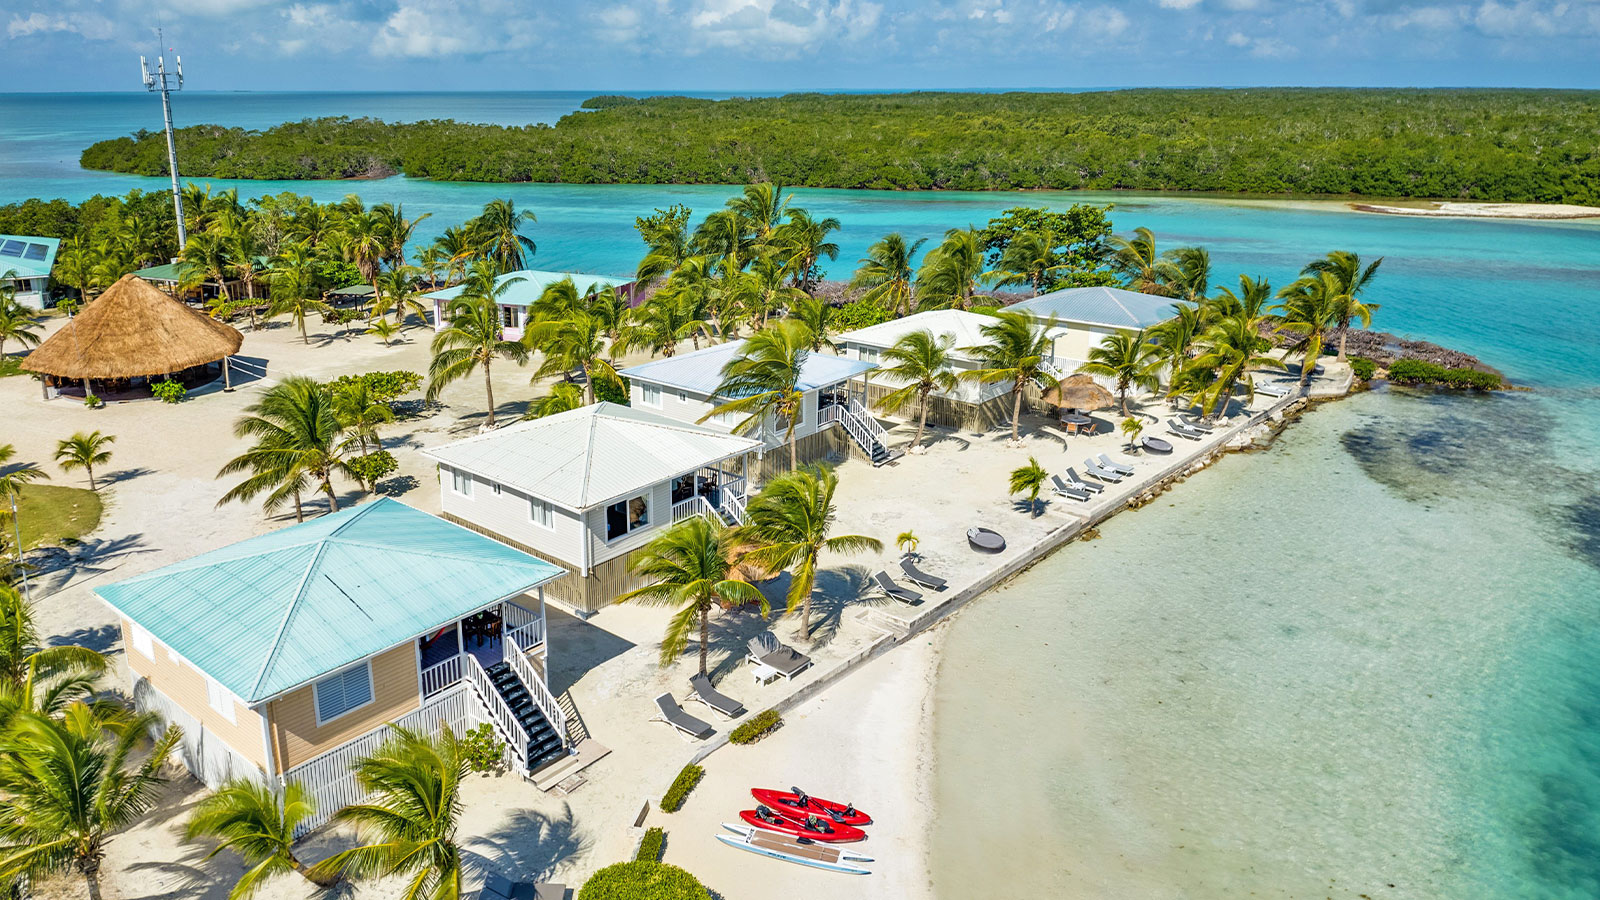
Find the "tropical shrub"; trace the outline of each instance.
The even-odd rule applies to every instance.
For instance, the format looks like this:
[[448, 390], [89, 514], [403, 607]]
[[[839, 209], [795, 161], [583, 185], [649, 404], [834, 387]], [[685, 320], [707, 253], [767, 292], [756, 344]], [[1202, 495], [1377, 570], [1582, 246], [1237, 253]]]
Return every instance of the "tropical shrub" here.
[[994, 316], [998, 313], [1000, 307], [995, 305], [982, 304], [973, 306], [970, 310], [970, 312], [981, 315]]
[[164, 380], [151, 385], [151, 395], [165, 403], [174, 404], [181, 402], [186, 398], [187, 390], [181, 383], [169, 380]]
[[1358, 356], [1350, 356], [1348, 361], [1355, 377], [1363, 382], [1369, 381], [1374, 377], [1377, 367], [1373, 360]]
[[659, 827], [652, 827], [646, 831], [635, 857], [636, 861], [655, 862], [660, 862], [664, 851], [665, 839], [665, 830]]
[[695, 877], [683, 869], [660, 862], [634, 861], [611, 865], [596, 872], [583, 886], [577, 895], [577, 900], [709, 900], [710, 895]]
[[660, 807], [663, 812], [671, 813], [676, 811], [682, 807], [688, 795], [704, 776], [704, 769], [697, 765], [691, 764], [684, 767], [661, 799]]
[[394, 456], [386, 449], [346, 460], [350, 473], [369, 485], [397, 471], [398, 464]]
[[98, 395], [90, 395], [85, 398], [84, 405], [88, 408], [93, 409], [97, 409], [104, 406], [104, 401]]
[[462, 750], [471, 770], [475, 772], [488, 772], [497, 771], [503, 763], [505, 744], [498, 736], [492, 724], [485, 722], [465, 732], [462, 738]]
[[320, 312], [324, 324], [339, 326], [348, 325], [363, 317], [362, 311], [352, 308], [338, 308], [330, 307]]
[[627, 378], [619, 376], [615, 379], [597, 379], [594, 384], [594, 394], [597, 402], [609, 402], [624, 405], [629, 405], [630, 386]]
[[1450, 369], [1426, 361], [1411, 359], [1400, 359], [1389, 365], [1388, 370], [1389, 381], [1403, 384], [1435, 384], [1453, 388], [1485, 391], [1500, 389], [1502, 381], [1498, 375], [1473, 369], [1460, 368]]
[[836, 331], [850, 331], [885, 322], [893, 318], [893, 314], [878, 303], [870, 300], [858, 300], [843, 305], [836, 310], [832, 318], [831, 325]]
[[755, 743], [779, 727], [782, 722], [780, 714], [775, 710], [767, 710], [757, 714], [734, 729], [729, 736], [730, 743], [743, 745]]
[[420, 389], [422, 385], [422, 377], [419, 373], [401, 370], [372, 372], [352, 375], [341, 375], [331, 381], [328, 386], [335, 391], [342, 384], [354, 382], [364, 382], [377, 400], [387, 402]]

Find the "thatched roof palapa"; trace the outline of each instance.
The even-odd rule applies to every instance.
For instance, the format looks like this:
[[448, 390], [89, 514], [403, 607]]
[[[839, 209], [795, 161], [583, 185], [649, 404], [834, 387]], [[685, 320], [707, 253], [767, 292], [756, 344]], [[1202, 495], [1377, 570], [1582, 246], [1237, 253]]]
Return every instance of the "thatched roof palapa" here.
[[1056, 386], [1044, 391], [1043, 399], [1059, 406], [1091, 410], [1104, 408], [1112, 405], [1115, 401], [1112, 393], [1096, 383], [1089, 374], [1076, 374], [1060, 381]]
[[238, 352], [244, 337], [239, 331], [191, 309], [139, 277], [131, 274], [124, 276], [24, 359], [20, 367], [28, 371], [71, 379], [116, 379], [165, 375], [222, 359]]

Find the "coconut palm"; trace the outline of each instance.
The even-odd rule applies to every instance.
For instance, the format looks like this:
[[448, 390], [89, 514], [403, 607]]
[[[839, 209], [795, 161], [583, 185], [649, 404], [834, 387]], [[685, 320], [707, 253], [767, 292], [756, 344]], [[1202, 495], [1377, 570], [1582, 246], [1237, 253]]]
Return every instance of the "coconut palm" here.
[[637, 346], [648, 347], [652, 354], [661, 353], [668, 358], [674, 355], [677, 343], [687, 337], [708, 333], [708, 323], [691, 316], [688, 306], [677, 292], [663, 289], [635, 309], [622, 331], [618, 345], [619, 352]]
[[109, 446], [117, 439], [112, 435], [103, 435], [99, 430], [91, 432], [77, 432], [67, 439], [59, 441], [55, 455], [56, 462], [64, 472], [80, 468], [85, 470], [91, 490], [97, 490], [94, 474], [94, 466], [107, 464], [113, 456]]
[[1177, 297], [1188, 302], [1198, 304], [1204, 301], [1209, 291], [1210, 264], [1209, 253], [1204, 247], [1181, 247], [1169, 252], [1169, 264], [1163, 274], [1167, 295]]
[[94, 271], [96, 259], [92, 247], [86, 243], [83, 235], [77, 235], [63, 242], [53, 269], [55, 279], [79, 291], [81, 304], [86, 305], [91, 301], [98, 285], [98, 279]]
[[1275, 358], [1265, 355], [1273, 344], [1261, 335], [1262, 317], [1252, 318], [1240, 315], [1226, 317], [1212, 325], [1198, 341], [1202, 351], [1193, 363], [1196, 368], [1212, 373], [1213, 381], [1191, 394], [1192, 401], [1199, 404], [1205, 417], [1209, 419], [1222, 409], [1238, 384], [1244, 384], [1247, 403], [1254, 396], [1253, 380], [1249, 373], [1251, 367], [1278, 364]]
[[977, 287], [977, 282], [984, 270], [984, 254], [980, 237], [973, 228], [948, 230], [942, 243], [926, 255], [917, 275], [916, 284], [917, 306], [969, 309]]
[[1208, 324], [1229, 316], [1243, 315], [1247, 318], [1257, 318], [1266, 314], [1272, 298], [1272, 288], [1269, 280], [1241, 274], [1239, 278], [1239, 288], [1237, 292], [1227, 287], [1222, 287], [1209, 299], [1202, 304], [1201, 311], [1204, 322]]
[[462, 807], [461, 786], [469, 770], [468, 760], [460, 741], [447, 726], [435, 737], [390, 724], [391, 738], [372, 754], [353, 764], [357, 784], [371, 800], [343, 807], [332, 819], [335, 823], [353, 826], [362, 845], [339, 853], [313, 865], [309, 874], [317, 880], [343, 874], [354, 878], [404, 876], [402, 900], [456, 900], [461, 894], [462, 859], [455, 835]]
[[908, 245], [902, 233], [893, 232], [871, 245], [859, 264], [850, 283], [852, 289], [866, 289], [859, 299], [879, 304], [894, 313], [905, 315], [910, 313], [913, 305], [914, 256], [927, 239], [919, 239]]
[[586, 405], [584, 398], [584, 391], [576, 384], [568, 382], [560, 382], [553, 386], [550, 393], [532, 400], [523, 416], [524, 419], [536, 419], [580, 408]]
[[435, 241], [434, 245], [445, 259], [446, 279], [452, 283], [457, 283], [464, 279], [469, 263], [480, 254], [477, 238], [469, 227], [448, 227]]
[[249, 473], [247, 478], [226, 492], [217, 502], [218, 506], [237, 500], [246, 501], [265, 493], [264, 509], [270, 513], [292, 498], [297, 521], [304, 521], [301, 493], [309, 487], [320, 489], [328, 498], [330, 511], [338, 512], [337, 497], [331, 483], [332, 474], [352, 475], [344, 458], [346, 430], [339, 420], [337, 409], [328, 389], [307, 376], [290, 376], [265, 391], [258, 402], [249, 406], [233, 426], [235, 437], [255, 439], [254, 445], [224, 465], [217, 477], [243, 472]]
[[746, 415], [734, 428], [735, 433], [746, 434], [762, 431], [769, 418], [774, 418], [785, 431], [785, 440], [788, 444], [791, 470], [798, 467], [795, 429], [805, 392], [800, 386], [801, 374], [811, 351], [812, 333], [805, 324], [791, 320], [784, 320], [754, 334], [746, 340], [741, 352], [725, 365], [715, 396], [734, 398], [721, 403], [700, 418], [700, 422], [721, 415]]
[[1111, 255], [1109, 261], [1111, 270], [1121, 276], [1129, 289], [1144, 293], [1163, 295], [1168, 294], [1167, 283], [1172, 271], [1172, 264], [1157, 252], [1155, 238], [1148, 228], [1140, 227], [1135, 229], [1133, 238], [1125, 238], [1114, 235], [1110, 238]]
[[1053, 318], [1041, 326], [1035, 324], [1033, 319], [1024, 313], [1001, 311], [994, 316], [995, 321], [981, 326], [980, 333], [987, 339], [986, 343], [961, 350], [978, 361], [979, 368], [961, 372], [959, 378], [990, 384], [1010, 381], [1012, 385], [1013, 409], [1011, 428], [1011, 442], [1020, 443], [1019, 427], [1022, 398], [1029, 383], [1044, 389], [1055, 382], [1047, 370], [1046, 358], [1053, 354], [1053, 340], [1047, 334], [1056, 325]]
[[74, 645], [44, 646], [30, 606], [20, 593], [8, 585], [0, 584], [0, 687], [21, 688], [29, 678], [53, 675], [74, 670], [90, 673], [102, 672], [108, 663], [101, 654], [89, 648]]
[[1299, 355], [1302, 361], [1299, 382], [1302, 393], [1307, 391], [1312, 373], [1322, 352], [1326, 331], [1336, 324], [1345, 290], [1337, 275], [1331, 272], [1321, 272], [1315, 275], [1304, 276], [1279, 292], [1280, 301], [1271, 320], [1279, 330], [1300, 336], [1287, 350], [1286, 356]]
[[937, 337], [927, 328], [904, 335], [882, 353], [879, 372], [893, 381], [905, 385], [884, 396], [878, 403], [885, 412], [894, 413], [916, 398], [919, 404], [918, 427], [911, 447], [921, 449], [925, 430], [931, 394], [936, 390], [947, 393], [955, 390], [958, 384], [951, 352], [954, 337], [948, 334]]
[[807, 296], [795, 298], [790, 307], [790, 320], [804, 324], [810, 333], [810, 349], [815, 353], [826, 347], [831, 350], [838, 349], [828, 336], [832, 328], [832, 323], [837, 313], [837, 308], [824, 299]]
[[504, 274], [525, 269], [527, 260], [536, 254], [535, 242], [522, 233], [524, 225], [538, 221], [531, 210], [518, 211], [511, 199], [495, 199], [486, 204], [481, 214], [469, 223], [478, 248], [477, 255], [489, 260], [493, 265], [496, 274]]
[[1187, 304], [1174, 303], [1175, 316], [1151, 329], [1149, 333], [1154, 343], [1156, 361], [1165, 367], [1167, 372], [1168, 396], [1173, 396], [1183, 370], [1190, 363], [1194, 350], [1194, 342], [1206, 327], [1205, 309]]
[[228, 214], [219, 219], [212, 227], [221, 232], [228, 260], [227, 273], [240, 283], [246, 299], [256, 299], [256, 278], [261, 274], [260, 257], [265, 254], [265, 249], [249, 219], [242, 214]]
[[384, 221], [373, 213], [365, 212], [352, 215], [345, 220], [341, 229], [341, 247], [344, 257], [356, 266], [364, 282], [373, 287], [375, 300], [378, 294], [377, 276], [390, 249], [389, 239]]
[[353, 441], [363, 457], [370, 452], [383, 449], [377, 429], [380, 425], [394, 422], [394, 413], [392, 407], [373, 392], [369, 383], [364, 379], [351, 379], [340, 382], [330, 390], [335, 416], [340, 426], [349, 436], [346, 443]]
[[1337, 360], [1346, 360], [1346, 341], [1348, 331], [1353, 321], [1359, 322], [1362, 328], [1370, 327], [1372, 313], [1380, 309], [1379, 304], [1362, 302], [1360, 295], [1375, 276], [1384, 258], [1379, 258], [1363, 269], [1359, 255], [1349, 251], [1332, 251], [1324, 259], [1314, 261], [1306, 266], [1301, 275], [1332, 274], [1341, 288], [1334, 302], [1334, 323], [1338, 338]]
[[269, 318], [287, 314], [295, 324], [302, 336], [303, 343], [310, 344], [306, 324], [310, 313], [328, 313], [330, 306], [320, 299], [319, 274], [320, 261], [309, 245], [295, 242], [283, 246], [279, 255], [271, 261], [270, 290], [273, 299], [266, 312]]
[[596, 402], [594, 384], [597, 379], [614, 384], [619, 383], [619, 377], [609, 357], [603, 326], [596, 318], [581, 310], [575, 310], [564, 318], [536, 323], [525, 332], [523, 340], [528, 346], [541, 348], [545, 358], [533, 376], [533, 382], [552, 376], [570, 377], [574, 371], [582, 372], [583, 406]]
[[142, 762], [134, 764], [134, 754], [158, 720], [153, 714], [130, 715], [114, 729], [89, 705], [80, 701], [69, 705], [58, 719], [34, 710], [13, 716], [0, 743], [0, 793], [7, 801], [0, 805], [0, 881], [75, 872], [83, 877], [90, 900], [100, 900], [99, 873], [106, 845], [111, 838], [154, 806], [163, 779], [160, 774], [182, 734], [176, 726], [168, 727]]
[[[0, 521], [9, 518], [20, 500], [25, 486], [37, 480], [49, 480], [49, 475], [35, 463], [22, 461], [12, 461], [17, 453], [13, 444], [0, 444]], [[19, 545], [13, 548], [16, 565], [20, 567], [23, 548]]]
[[232, 850], [249, 867], [230, 891], [228, 900], [247, 900], [264, 882], [293, 870], [323, 889], [336, 880], [325, 876], [314, 876], [310, 868], [295, 855], [294, 848], [296, 830], [315, 813], [315, 798], [297, 781], [288, 781], [281, 793], [255, 780], [237, 779], [225, 783], [198, 803], [185, 825], [185, 838], [190, 841], [206, 838], [217, 840], [217, 844], [205, 858], [210, 859], [225, 850]]
[[1146, 330], [1135, 331], [1122, 330], [1105, 336], [1098, 345], [1090, 349], [1087, 361], [1078, 368], [1077, 372], [1108, 377], [1116, 380], [1120, 407], [1122, 416], [1129, 415], [1127, 401], [1130, 390], [1135, 387], [1152, 391], [1160, 387], [1157, 372], [1163, 361], [1157, 347], [1148, 340]]
[[436, 334], [431, 345], [432, 357], [425, 397], [433, 402], [447, 385], [468, 375], [476, 368], [482, 368], [487, 401], [486, 428], [495, 425], [495, 405], [491, 373], [493, 359], [504, 358], [521, 365], [526, 362], [530, 354], [527, 344], [503, 338], [499, 297], [522, 278], [495, 278], [495, 263], [481, 259], [475, 264], [462, 293], [449, 307], [447, 326]]
[[816, 219], [803, 209], [787, 209], [785, 223], [772, 230], [769, 242], [784, 259], [794, 287], [807, 292], [814, 290], [820, 279], [820, 263], [823, 258], [831, 260], [838, 258], [839, 246], [828, 239], [828, 235], [841, 227], [839, 219], [835, 217]]
[[371, 211], [378, 221], [381, 232], [386, 239], [385, 259], [394, 268], [406, 267], [405, 248], [411, 239], [417, 226], [424, 220], [430, 217], [432, 213], [426, 213], [414, 219], [405, 218], [402, 205], [381, 203], [374, 206]]
[[767, 243], [788, 212], [792, 195], [784, 196], [782, 184], [764, 182], [744, 186], [741, 194], [729, 199], [725, 205], [748, 225], [758, 242]]
[[765, 328], [770, 316], [784, 309], [792, 309], [796, 303], [807, 296], [805, 292], [786, 284], [785, 267], [775, 254], [768, 253], [757, 256], [750, 266], [747, 282], [749, 289], [743, 301], [756, 328]]
[[[5, 344], [9, 340], [14, 340], [24, 348], [36, 346], [40, 343], [41, 339], [37, 333], [42, 327], [34, 318], [34, 312], [11, 297], [0, 297], [0, 360], [4, 359]], [[5, 279], [14, 277], [15, 272], [8, 272], [4, 275], [0, 275], [0, 283], [6, 283]]]
[[734, 560], [736, 548], [732, 532], [703, 514], [679, 522], [638, 551], [631, 558], [629, 570], [649, 584], [619, 596], [616, 601], [673, 607], [678, 611], [669, 619], [662, 641], [660, 664], [669, 665], [681, 655], [697, 622], [699, 631], [699, 674], [708, 675], [709, 616], [713, 606], [733, 607], [758, 604], [764, 616], [769, 612], [767, 600], [758, 589], [738, 576]]
[[364, 333], [375, 335], [382, 339], [386, 347], [390, 345], [393, 338], [402, 332], [401, 326], [395, 322], [384, 318], [380, 318], [373, 321], [366, 329]]
[[1131, 452], [1138, 453], [1139, 439], [1144, 427], [1142, 420], [1133, 416], [1128, 416], [1119, 423], [1119, 428], [1128, 439], [1127, 449]]
[[1024, 284], [1036, 295], [1059, 273], [1071, 267], [1060, 261], [1056, 248], [1060, 242], [1054, 233], [1048, 230], [1022, 232], [1011, 239], [994, 269], [981, 276], [996, 288]]
[[1044, 485], [1048, 479], [1048, 473], [1039, 463], [1036, 458], [1030, 455], [1028, 465], [1017, 468], [1009, 474], [1009, 494], [1013, 496], [1020, 493], [1028, 495], [1028, 505], [1031, 513], [1035, 518], [1039, 513], [1039, 496]]
[[732, 208], [710, 213], [696, 229], [691, 241], [691, 248], [696, 255], [722, 260], [733, 269], [741, 269], [752, 258], [757, 240], [752, 230], [752, 222]]
[[376, 292], [374, 296], [374, 310], [379, 317], [385, 316], [391, 310], [395, 312], [397, 323], [403, 324], [408, 316], [414, 315], [424, 327], [429, 324], [428, 313], [431, 307], [423, 299], [417, 288], [417, 277], [420, 271], [415, 267], [402, 265], [378, 275]]
[[751, 547], [742, 558], [768, 571], [791, 571], [791, 584], [786, 596], [787, 612], [800, 608], [802, 633], [809, 634], [811, 605], [822, 551], [852, 554], [882, 550], [882, 541], [863, 535], [832, 535], [837, 511], [833, 501], [839, 480], [832, 470], [815, 465], [782, 474], [768, 482], [747, 504], [748, 523], [735, 530], [734, 540]]

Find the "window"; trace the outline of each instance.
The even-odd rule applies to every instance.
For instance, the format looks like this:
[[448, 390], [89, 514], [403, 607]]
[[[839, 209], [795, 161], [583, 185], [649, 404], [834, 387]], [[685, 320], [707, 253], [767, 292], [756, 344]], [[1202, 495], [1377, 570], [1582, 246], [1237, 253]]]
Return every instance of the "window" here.
[[214, 679], [207, 677], [208, 702], [212, 708], [221, 714], [231, 723], [236, 723], [236, 718], [233, 700], [230, 692]]
[[641, 404], [658, 407], [662, 406], [661, 393], [661, 389], [659, 385], [641, 384]]
[[501, 306], [502, 323], [504, 328], [517, 328], [518, 308], [514, 306]]
[[551, 504], [536, 498], [529, 498], [530, 512], [530, 521], [545, 528], [553, 528], [553, 508]]
[[647, 495], [641, 495], [608, 506], [606, 512], [606, 539], [611, 542], [649, 524], [649, 504]]
[[472, 477], [470, 473], [458, 470], [451, 470], [452, 490], [457, 494], [461, 496], [470, 498], [472, 495]]
[[497, 496], [501, 494], [502, 490], [501, 484], [497, 482], [491, 482], [491, 489], [493, 494]]
[[154, 648], [151, 634], [136, 624], [130, 624], [129, 633], [129, 638], [133, 648], [146, 657], [154, 661]]
[[861, 361], [876, 363], [879, 359], [879, 351], [877, 348], [863, 347], [859, 348], [859, 357]]
[[681, 390], [677, 392], [677, 398], [680, 403], [688, 403], [688, 396], [687, 391]]
[[371, 670], [368, 662], [363, 662], [329, 676], [314, 683], [314, 698], [318, 725], [324, 724], [371, 703], [374, 699]]

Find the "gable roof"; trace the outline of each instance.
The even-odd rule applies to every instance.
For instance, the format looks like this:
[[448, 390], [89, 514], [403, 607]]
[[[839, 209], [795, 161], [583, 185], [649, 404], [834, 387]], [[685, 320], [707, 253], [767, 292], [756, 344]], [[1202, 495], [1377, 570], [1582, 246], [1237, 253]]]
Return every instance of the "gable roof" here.
[[32, 351], [21, 363], [24, 370], [61, 377], [103, 379], [163, 375], [229, 357], [239, 351], [244, 337], [239, 331], [198, 312], [135, 275], [125, 275]]
[[452, 468], [460, 468], [573, 511], [582, 511], [623, 498], [668, 479], [763, 446], [760, 441], [678, 421], [619, 404], [602, 402], [570, 411], [527, 421], [424, 451], [424, 455]]
[[[536, 270], [520, 270], [498, 276], [495, 282], [497, 289], [513, 279], [521, 279], [507, 288], [505, 293], [496, 298], [496, 302], [505, 305], [529, 306], [537, 302], [548, 287], [566, 278], [571, 278], [580, 295], [587, 293], [591, 288], [598, 290], [608, 287], [620, 288], [631, 284], [636, 280], [632, 277], [607, 276], [579, 273]], [[466, 285], [456, 285], [425, 294], [427, 298], [449, 301], [459, 297]]]
[[560, 577], [565, 570], [387, 497], [381, 499], [230, 545], [96, 590], [105, 602], [252, 706], [497, 602]]
[[59, 247], [59, 240], [55, 238], [0, 234], [0, 276], [13, 269], [19, 278], [48, 277]]
[[[723, 368], [733, 359], [741, 355], [746, 340], [739, 339], [631, 367], [620, 371], [628, 379], [713, 396], [723, 381]], [[875, 368], [877, 364], [813, 352], [808, 355], [801, 369], [799, 390], [812, 390], [840, 382]]]
[[989, 340], [981, 331], [982, 326], [996, 323], [995, 317], [962, 310], [943, 309], [926, 311], [840, 334], [834, 340], [885, 348], [893, 347], [903, 335], [926, 329], [936, 336], [949, 335], [953, 337], [951, 356], [963, 359], [972, 359], [969, 355], [961, 352], [959, 348], [989, 344]]
[[1062, 289], [1010, 306], [1009, 310], [1024, 312], [1042, 320], [1052, 316], [1063, 322], [1098, 325], [1116, 328], [1137, 329], [1150, 327], [1175, 317], [1173, 298], [1102, 286]]

